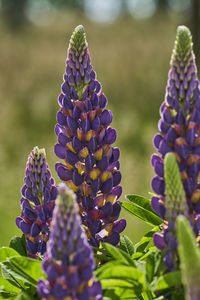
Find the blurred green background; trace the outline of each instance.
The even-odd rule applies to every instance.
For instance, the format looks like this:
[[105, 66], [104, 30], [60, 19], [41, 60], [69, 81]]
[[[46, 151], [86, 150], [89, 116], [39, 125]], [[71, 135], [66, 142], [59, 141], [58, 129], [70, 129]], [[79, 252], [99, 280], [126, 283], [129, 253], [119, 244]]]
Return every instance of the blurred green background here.
[[[121, 148], [121, 164], [123, 193], [122, 200], [125, 194], [132, 193], [139, 194], [149, 197], [150, 183], [153, 172], [150, 163], [150, 157], [153, 152], [152, 139], [157, 130], [157, 124], [159, 117], [159, 107], [164, 97], [170, 58], [176, 32], [176, 26], [184, 24], [189, 26], [193, 33], [197, 58], [199, 58], [198, 50], [199, 44], [199, 0], [70, 0], [0, 0], [0, 141], [0, 245], [7, 245], [11, 237], [16, 234], [21, 235], [15, 224], [15, 217], [20, 215], [20, 190], [23, 184], [24, 172], [28, 155], [34, 146], [45, 147], [49, 166], [57, 184], [59, 181], [54, 169], [54, 165], [57, 160], [52, 147], [56, 142], [54, 127], [56, 123], [56, 113], [58, 109], [57, 99], [62, 81], [69, 39], [74, 28], [80, 24], [84, 25], [87, 35], [93, 66], [108, 98], [108, 107], [112, 110], [114, 117], [112, 125], [118, 132], [117, 146]], [[121, 215], [126, 217], [128, 222], [126, 233], [135, 242], [151, 227], [130, 216], [123, 211]]]

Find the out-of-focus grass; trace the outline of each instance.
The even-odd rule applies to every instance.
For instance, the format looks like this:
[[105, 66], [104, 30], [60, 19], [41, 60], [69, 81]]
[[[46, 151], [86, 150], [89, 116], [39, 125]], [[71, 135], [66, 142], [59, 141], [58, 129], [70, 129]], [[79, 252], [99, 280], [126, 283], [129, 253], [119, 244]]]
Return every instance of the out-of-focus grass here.
[[[57, 183], [59, 182], [54, 170], [54, 165], [57, 160], [53, 151], [53, 146], [56, 141], [54, 129], [58, 107], [57, 100], [61, 85], [69, 38], [74, 27], [81, 23], [85, 26], [94, 68], [102, 85], [109, 102], [108, 106], [113, 112], [114, 118], [112, 126], [118, 130], [118, 139], [116, 145], [121, 148], [121, 163], [123, 194], [135, 193], [147, 196], [150, 189], [150, 180], [153, 174], [150, 164], [150, 156], [153, 151], [152, 138], [157, 129], [158, 113], [161, 101], [163, 101], [170, 57], [178, 21], [175, 21], [168, 16], [157, 16], [145, 21], [135, 21], [131, 18], [123, 17], [113, 24], [101, 26], [91, 23], [79, 13], [65, 11], [54, 15], [51, 22], [48, 26], [41, 28], [28, 25], [22, 32], [10, 33], [2, 23], [0, 27], [0, 37], [1, 41], [0, 50], [0, 144], [0, 245], [6, 245], [11, 237], [15, 234], [21, 234], [15, 225], [15, 217], [20, 215], [20, 190], [22, 186], [25, 166], [28, 154], [34, 146], [45, 147], [50, 168]], [[148, 226], [122, 211], [122, 216], [126, 216], [128, 223], [126, 233], [136, 242], [145, 230], [149, 230]]]

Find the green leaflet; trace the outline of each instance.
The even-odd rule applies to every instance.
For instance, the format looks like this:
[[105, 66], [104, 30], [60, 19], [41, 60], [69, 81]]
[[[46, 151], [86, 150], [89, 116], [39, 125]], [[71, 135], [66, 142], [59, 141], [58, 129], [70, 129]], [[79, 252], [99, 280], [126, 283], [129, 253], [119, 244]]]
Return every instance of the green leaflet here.
[[36, 286], [37, 282], [40, 278], [44, 278], [45, 276], [41, 269], [41, 261], [36, 260], [26, 257], [18, 256], [14, 256], [16, 257], [11, 257], [5, 261], [1, 262], [2, 267], [6, 273], [17, 279], [24, 281], [34, 286]]
[[17, 287], [13, 285], [7, 280], [1, 277], [0, 278], [0, 294], [2, 293], [11, 294], [11, 296], [19, 293], [20, 292], [20, 288]]
[[107, 265], [103, 270], [104, 271], [98, 272], [98, 270], [97, 269], [96, 275], [98, 279], [98, 280], [115, 278], [116, 279], [123, 279], [128, 280], [131, 282], [136, 283], [142, 287], [146, 287], [144, 275], [142, 272], [134, 267], [130, 266], [126, 266], [119, 264], [115, 262], [111, 265], [108, 266], [109, 262]]
[[17, 251], [20, 255], [25, 256], [27, 256], [26, 243], [25, 235], [23, 234], [21, 238], [17, 237], [16, 236], [11, 239], [10, 242], [9, 247], [12, 248]]
[[131, 256], [134, 252], [135, 252], [133, 243], [132, 242], [126, 235], [122, 235], [120, 238], [120, 248]]
[[115, 247], [112, 245], [108, 243], [102, 243], [103, 248], [106, 249], [108, 255], [110, 255], [114, 260], [126, 265], [131, 265], [135, 266], [135, 264], [133, 260], [131, 258], [127, 253], [120, 249]]
[[147, 232], [135, 246], [136, 248], [136, 252], [143, 252], [145, 250], [149, 243], [152, 239], [152, 237], [154, 233], [159, 231], [159, 227], [154, 227], [151, 231]]
[[152, 212], [147, 210], [142, 207], [132, 203], [133, 204], [125, 203], [121, 203], [121, 206], [125, 209], [130, 213], [135, 216], [147, 223], [153, 226], [156, 226], [161, 224], [162, 222], [162, 220], [157, 214], [153, 213]]
[[151, 213], [155, 213], [152, 208], [151, 205], [151, 204], [150, 200], [141, 196], [133, 194], [129, 194], [125, 196], [126, 198], [127, 199], [134, 204], [135, 204], [142, 207], [147, 210], [153, 212]]
[[11, 257], [16, 256], [20, 256], [20, 254], [15, 250], [11, 248], [7, 247], [3, 247], [1, 248], [0, 249], [0, 262], [2, 262]]
[[152, 283], [151, 285], [153, 290], [156, 291], [170, 288], [172, 287], [181, 285], [181, 272], [179, 271], [175, 271], [166, 274], [162, 276], [161, 276], [153, 282]]

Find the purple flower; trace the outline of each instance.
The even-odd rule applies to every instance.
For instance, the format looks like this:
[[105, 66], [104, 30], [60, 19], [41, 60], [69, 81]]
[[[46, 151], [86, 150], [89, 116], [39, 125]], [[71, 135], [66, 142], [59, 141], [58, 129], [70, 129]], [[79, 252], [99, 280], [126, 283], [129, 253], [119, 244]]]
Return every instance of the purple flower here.
[[[163, 241], [161, 237], [157, 236], [154, 237], [155, 245], [160, 249], [164, 246], [164, 242], [168, 245], [166, 252], [165, 259], [166, 266], [170, 269], [174, 269], [174, 257], [177, 252], [177, 248], [175, 222], [176, 217], [180, 214], [189, 216], [195, 233], [198, 235], [197, 220], [200, 209], [200, 188], [198, 179], [200, 168], [200, 143], [199, 139], [200, 117], [200, 93], [194, 54], [192, 48], [192, 40], [190, 32], [186, 27], [180, 26], [177, 31], [177, 35], [171, 61], [171, 65], [166, 92], [165, 99], [161, 106], [160, 111], [161, 118], [158, 124], [160, 133], [155, 135], [154, 140], [154, 145], [160, 155], [153, 154], [151, 162], [155, 171], [156, 175], [152, 180], [152, 188], [158, 196], [154, 196], [151, 201], [152, 207], [164, 220], [168, 221], [168, 225], [163, 225]], [[187, 200], [187, 205], [177, 208], [176, 203], [170, 204], [166, 199], [166, 184], [164, 176], [164, 157], [169, 152], [173, 153], [178, 164], [180, 174]]]
[[46, 157], [45, 150], [35, 147], [29, 155], [25, 172], [24, 184], [21, 190], [22, 197], [20, 201], [21, 207], [22, 208], [21, 217], [16, 217], [16, 224], [22, 231], [25, 235], [27, 240], [27, 248], [29, 256], [33, 256], [34, 257], [38, 254], [43, 254], [46, 250], [46, 243], [48, 239], [49, 235], [49, 227], [52, 217], [52, 213], [54, 206], [55, 201], [57, 194], [57, 189], [54, 184], [54, 180], [51, 176], [51, 174], [46, 161]]
[[42, 299], [56, 299], [60, 300], [65, 299], [79, 299], [88, 300], [92, 299], [99, 300], [103, 299], [102, 296], [101, 286], [99, 282], [95, 282], [93, 274], [94, 266], [93, 250], [88, 243], [86, 235], [81, 226], [81, 219], [79, 213], [79, 208], [76, 202], [76, 197], [73, 191], [68, 188], [65, 184], [60, 184], [58, 189], [59, 194], [56, 200], [56, 205], [53, 213], [53, 217], [51, 225], [51, 231], [49, 240], [47, 244], [47, 250], [42, 264], [43, 270], [47, 276], [47, 280], [40, 280], [38, 283], [38, 292]]
[[64, 159], [64, 164], [60, 163], [56, 163], [56, 170], [60, 179], [67, 183], [68, 186], [73, 189], [77, 196], [82, 222], [85, 226], [87, 234], [90, 244], [98, 246], [100, 241], [106, 241], [115, 245], [119, 242], [120, 234], [126, 226], [126, 222], [123, 218], [118, 224], [118, 219], [121, 208], [118, 200], [121, 194], [121, 187], [119, 186], [121, 179], [120, 167], [119, 160], [120, 152], [118, 148], [112, 146], [117, 137], [116, 130], [110, 127], [112, 120], [112, 112], [106, 109], [107, 98], [101, 91], [101, 86], [96, 78], [96, 74], [93, 69], [85, 36], [84, 28], [80, 25], [73, 32], [70, 42], [66, 64], [66, 71], [64, 75], [64, 81], [61, 88], [61, 93], [58, 98], [60, 109], [57, 115], [57, 124], [55, 130], [59, 142], [55, 145], [55, 153], [60, 159]]

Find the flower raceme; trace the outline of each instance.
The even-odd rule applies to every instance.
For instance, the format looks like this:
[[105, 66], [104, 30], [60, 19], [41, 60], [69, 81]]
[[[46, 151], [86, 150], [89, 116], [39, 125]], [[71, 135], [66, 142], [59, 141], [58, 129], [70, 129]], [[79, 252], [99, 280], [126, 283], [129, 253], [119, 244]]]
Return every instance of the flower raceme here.
[[185, 26], [179, 26], [177, 32], [176, 40], [171, 60], [171, 64], [165, 99], [161, 106], [160, 110], [161, 118], [158, 125], [160, 132], [154, 138], [154, 145], [160, 155], [153, 154], [152, 158], [152, 162], [156, 175], [152, 181], [152, 187], [157, 196], [152, 197], [151, 203], [154, 210], [161, 215], [162, 218], [165, 218], [166, 209], [165, 204], [165, 187], [163, 159], [168, 152], [173, 152], [176, 158], [179, 168], [184, 188], [186, 195], [190, 218], [193, 223], [194, 232], [197, 236], [200, 228], [199, 224], [200, 202], [199, 175], [200, 177], [200, 140], [199, 136], [200, 132], [200, 97], [199, 82], [197, 78], [197, 72], [194, 55], [192, 48], [192, 40], [190, 32]]
[[122, 191], [120, 184], [121, 178], [119, 159], [120, 153], [120, 149], [112, 146], [115, 141], [117, 136], [116, 130], [110, 127], [113, 117], [111, 111], [105, 109], [107, 102], [107, 98], [101, 91], [101, 86], [97, 79], [92, 66], [83, 26], [79, 25], [74, 31], [70, 41], [66, 63], [66, 70], [64, 76], [64, 81], [61, 88], [61, 93], [58, 98], [60, 109], [57, 115], [57, 123], [55, 130], [59, 142], [55, 145], [55, 153], [59, 158], [64, 159], [64, 163], [56, 163], [56, 170], [59, 177], [76, 193], [83, 225], [85, 225], [86, 231], [90, 244], [98, 247], [100, 241], [111, 243], [115, 246], [119, 241], [119, 234], [124, 230], [126, 223], [125, 219], [118, 220], [121, 208], [118, 200]]
[[56, 205], [53, 213], [53, 217], [51, 225], [51, 231], [49, 240], [47, 244], [47, 250], [43, 262], [43, 270], [47, 276], [47, 280], [40, 280], [38, 283], [38, 292], [42, 299], [55, 299], [60, 300], [64, 299], [75, 300], [99, 300], [103, 299], [101, 293], [101, 286], [99, 282], [95, 282], [93, 275], [94, 263], [93, 252], [87, 240], [85, 232], [81, 226], [81, 219], [79, 213], [79, 209], [74, 192], [67, 187], [63, 182], [58, 188], [59, 193], [56, 201]]
[[51, 174], [46, 161], [46, 157], [45, 150], [35, 147], [29, 155], [25, 172], [24, 184], [21, 191], [22, 197], [20, 201], [21, 207], [22, 208], [21, 217], [16, 217], [16, 224], [22, 231], [25, 234], [27, 242], [27, 248], [29, 256], [34, 256], [38, 254], [43, 255], [46, 250], [46, 243], [48, 239], [49, 233], [49, 227], [52, 217], [52, 213], [54, 206], [55, 201], [57, 194], [57, 189], [54, 184], [54, 180], [51, 176]]

